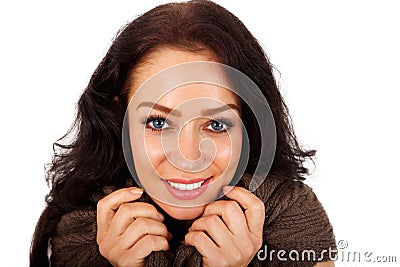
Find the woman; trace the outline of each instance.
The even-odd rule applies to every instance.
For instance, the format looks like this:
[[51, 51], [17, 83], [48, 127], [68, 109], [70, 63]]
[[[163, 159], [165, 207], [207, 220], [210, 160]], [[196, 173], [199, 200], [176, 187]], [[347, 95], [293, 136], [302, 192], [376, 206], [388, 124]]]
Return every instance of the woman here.
[[[30, 266], [49, 266], [49, 251], [51, 266], [315, 266], [333, 266], [331, 250], [335, 249], [334, 235], [325, 211], [310, 188], [301, 182], [309, 172], [302, 164], [316, 152], [301, 149], [291, 127], [288, 113], [273, 76], [271, 66], [262, 48], [242, 23], [232, 14], [213, 2], [200, 0], [158, 6], [134, 20], [118, 34], [106, 55], [94, 73], [78, 104], [78, 112], [74, 127], [65, 137], [77, 133], [70, 144], [57, 143], [53, 161], [47, 177], [52, 185], [47, 201], [47, 205], [38, 222], [32, 243]], [[271, 152], [271, 147], [262, 145], [261, 128], [251, 109], [234, 91], [211, 84], [189, 84], [164, 93], [151, 104], [141, 105], [151, 93], [144, 86], [156, 74], [172, 68], [196, 62], [204, 62], [229, 66], [248, 76], [260, 90], [270, 107], [276, 129], [276, 149], [267, 177], [263, 177], [253, 193], [247, 190], [253, 181], [261, 154]], [[176, 110], [191, 111], [217, 105], [227, 107], [223, 119], [196, 115], [180, 124], [176, 142], [163, 141], [174, 126], [171, 116]], [[232, 181], [241, 162], [244, 131], [249, 138], [249, 148], [244, 175], [240, 175], [238, 183]], [[183, 158], [174, 159], [164, 146], [176, 143]], [[213, 140], [214, 152], [207, 158], [205, 153], [213, 150], [200, 147], [202, 139]], [[190, 102], [189, 108], [183, 109], [188, 100], [207, 98], [208, 103]], [[314, 257], [304, 257], [304, 251], [315, 251]], [[205, 159], [202, 166], [193, 166], [197, 159]], [[128, 129], [128, 147], [123, 136]], [[222, 187], [227, 184], [237, 185], [233, 187]], [[132, 164], [126, 155], [132, 155]], [[287, 255], [278, 254], [282, 249]], [[146, 105], [147, 112], [140, 110]]]

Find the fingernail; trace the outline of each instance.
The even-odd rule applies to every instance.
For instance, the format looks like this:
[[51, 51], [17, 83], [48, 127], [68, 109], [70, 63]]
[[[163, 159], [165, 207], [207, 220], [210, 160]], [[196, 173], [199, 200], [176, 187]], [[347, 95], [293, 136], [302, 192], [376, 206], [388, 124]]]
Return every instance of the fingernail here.
[[164, 216], [160, 213], [158, 213], [158, 217], [162, 220], [164, 220]]
[[223, 189], [223, 191], [225, 194], [232, 190], [234, 186], [224, 186]]
[[143, 189], [139, 188], [134, 188], [130, 189], [130, 192], [135, 195], [142, 194], [143, 193]]

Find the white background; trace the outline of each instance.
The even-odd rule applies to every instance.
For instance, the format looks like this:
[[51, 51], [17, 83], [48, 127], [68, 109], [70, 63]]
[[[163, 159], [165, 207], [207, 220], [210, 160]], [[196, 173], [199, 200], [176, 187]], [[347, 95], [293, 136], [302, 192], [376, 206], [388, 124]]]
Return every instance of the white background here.
[[[400, 263], [399, 244], [399, 168], [400, 133], [399, 118], [400, 84], [399, 80], [400, 42], [399, 36], [400, 10], [396, 1], [239, 1], [219, 0], [218, 2], [239, 17], [261, 43], [280, 74], [277, 78], [293, 119], [297, 135], [306, 148], [317, 148], [316, 168], [308, 182], [314, 189], [329, 215], [335, 231], [336, 240], [347, 240], [349, 252], [372, 252], [376, 255], [389, 256], [395, 255]], [[53, 142], [64, 134], [73, 121], [76, 102], [95, 68], [105, 54], [113, 37], [121, 26], [138, 15], [164, 1], [63, 1], [12, 1], [0, 3], [1, 137], [1, 204], [0, 251], [2, 266], [28, 266], [29, 246], [36, 222], [44, 206], [44, 197], [48, 190], [45, 182], [43, 165], [51, 160]], [[336, 261], [336, 266], [396, 266], [392, 263], [379, 264]]]

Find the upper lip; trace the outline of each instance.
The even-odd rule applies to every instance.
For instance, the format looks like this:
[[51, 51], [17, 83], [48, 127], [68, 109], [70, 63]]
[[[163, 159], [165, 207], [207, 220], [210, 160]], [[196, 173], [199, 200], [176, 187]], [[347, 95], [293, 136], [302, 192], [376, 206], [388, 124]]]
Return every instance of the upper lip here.
[[211, 177], [199, 178], [175, 178], [167, 179], [168, 182], [184, 184], [192, 184], [204, 181], [212, 177], [210, 176]]

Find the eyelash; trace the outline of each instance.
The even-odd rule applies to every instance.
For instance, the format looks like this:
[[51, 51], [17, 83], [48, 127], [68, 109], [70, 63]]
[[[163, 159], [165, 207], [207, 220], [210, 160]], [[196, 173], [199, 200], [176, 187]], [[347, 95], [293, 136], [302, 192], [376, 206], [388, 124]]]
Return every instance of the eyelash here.
[[[221, 131], [217, 131], [209, 130], [211, 132], [216, 134], [220, 134], [225, 133], [234, 125], [231, 120], [225, 117], [213, 117], [207, 126], [210, 126], [212, 122], [216, 121], [226, 126], [226, 128], [225, 129]], [[148, 124], [155, 120], [162, 120], [168, 124], [170, 124], [169, 120], [165, 120], [167, 119], [161, 115], [150, 115], [150, 116], [144, 119], [143, 119], [142, 123], [145, 124], [146, 128], [152, 130], [152, 132], [159, 132], [163, 130], [164, 129], [156, 129], [152, 127], [148, 126]]]
[[166, 118], [160, 115], [150, 115], [150, 116], [144, 119], [142, 123], [145, 124], [146, 128], [152, 130], [154, 132], [158, 132], [162, 130], [163, 129], [155, 129], [152, 127], [148, 126], [148, 124], [155, 120], [162, 120], [166, 122], [168, 124], [170, 124], [168, 120], [166, 120]]

